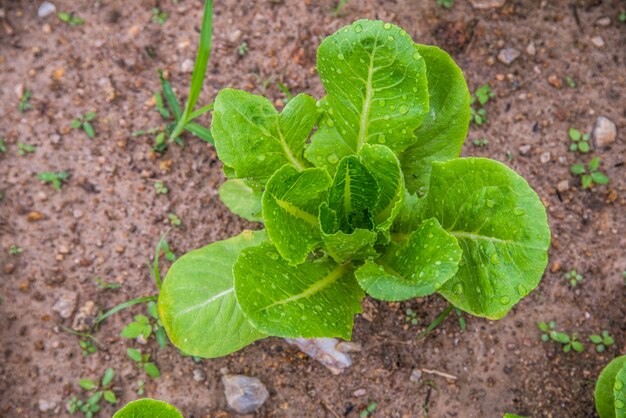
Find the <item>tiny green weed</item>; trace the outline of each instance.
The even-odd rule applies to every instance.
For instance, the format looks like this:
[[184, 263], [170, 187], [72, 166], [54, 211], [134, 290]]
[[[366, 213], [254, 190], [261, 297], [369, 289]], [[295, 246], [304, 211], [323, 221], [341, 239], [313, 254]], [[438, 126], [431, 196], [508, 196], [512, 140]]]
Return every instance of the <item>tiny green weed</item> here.
[[8, 251], [9, 254], [12, 255], [18, 255], [22, 253], [23, 251], [23, 249], [22, 248], [15, 245], [11, 245]]
[[571, 286], [572, 287], [576, 287], [583, 279], [584, 278], [582, 274], [579, 273], [575, 270], [571, 270], [573, 271], [567, 272], [563, 275], [564, 279], [568, 281]]
[[86, 357], [93, 353], [97, 352], [97, 348], [91, 339], [87, 338], [81, 338], [79, 341], [79, 345], [81, 348], [83, 357]]
[[626, 22], [626, 11], [620, 11], [620, 12], [618, 16], [618, 21], [623, 23]]
[[158, 181], [154, 183], [154, 185], [156, 192], [157, 195], [164, 195], [169, 193], [169, 188], [163, 183], [165, 182]]
[[489, 142], [486, 138], [477, 138], [472, 141], [473, 145], [479, 147], [484, 147], [488, 146]]
[[96, 276], [93, 279], [94, 281], [100, 289], [107, 290], [113, 290], [121, 288], [121, 284], [120, 284], [116, 282], [107, 282], [103, 280], [100, 277]]
[[574, 128], [569, 128], [568, 134], [571, 141], [569, 148], [569, 150], [574, 152], [578, 151], [582, 153], [588, 153], [590, 150], [589, 140], [590, 136], [589, 132], [583, 134], [578, 130]]
[[169, 213], [168, 216], [169, 221], [172, 226], [180, 226], [182, 225], [182, 221], [177, 215], [173, 213]]
[[32, 97], [32, 91], [28, 89], [25, 89], [23, 93], [19, 103], [18, 109], [20, 113], [24, 113], [28, 110], [33, 109], [32, 104], [31, 106], [30, 100]]
[[349, 0], [339, 0], [333, 12], [333, 15], [336, 16], [340, 16], [343, 10], [343, 9], [347, 4]]
[[55, 190], [61, 190], [63, 183], [67, 182], [69, 178], [69, 174], [65, 171], [59, 172], [45, 172], [39, 173], [37, 177], [41, 181], [45, 184], [49, 183], [52, 184]]
[[6, 142], [5, 144], [4, 138], [0, 137], [0, 153], [5, 153], [6, 151]]
[[247, 42], [245, 41], [238, 46], [237, 51], [239, 56], [241, 57], [245, 56], [248, 52], [249, 50], [249, 46]]
[[577, 87], [577, 83], [576, 83], [575, 79], [570, 76], [566, 76], [565, 79], [565, 81], [568, 87], [573, 89]]
[[137, 366], [145, 371], [147, 375], [155, 379], [160, 377], [160, 372], [158, 368], [154, 363], [150, 362], [150, 353], [142, 354], [140, 350], [133, 348], [128, 348], [127, 353], [128, 357], [137, 364]]
[[68, 412], [72, 414], [79, 412], [83, 413], [86, 418], [92, 418], [101, 408], [100, 404], [103, 399], [107, 402], [113, 404], [117, 404], [117, 397], [111, 388], [115, 374], [114, 369], [108, 367], [99, 382], [89, 379], [80, 379], [79, 385], [86, 393], [89, 397], [85, 400], [81, 400], [76, 396], [72, 396], [67, 405]]
[[167, 346], [167, 337], [164, 330], [157, 311], [157, 304], [151, 300], [147, 305], [148, 316], [144, 315], [137, 315], [134, 317], [135, 321], [128, 324], [121, 332], [120, 337], [132, 339], [142, 336], [146, 342], [153, 333], [159, 345], [163, 348]]
[[32, 145], [23, 142], [19, 142], [17, 143], [18, 149], [18, 153], [20, 156], [24, 156], [28, 153], [33, 153], [36, 151], [36, 147]]
[[452, 8], [454, 4], [454, 0], [436, 0], [436, 4], [443, 7], [448, 9]]
[[373, 416], [374, 412], [376, 409], [378, 405], [376, 402], [372, 402], [364, 409], [360, 411], [359, 416], [360, 418], [364, 418], [368, 417]]
[[167, 12], [163, 11], [157, 7], [152, 8], [152, 22], [160, 25], [164, 25], [167, 21], [169, 17], [169, 15]]
[[471, 98], [470, 105], [471, 103], [470, 112], [470, 120], [477, 125], [481, 125], [488, 122], [487, 117], [487, 113], [483, 106], [488, 103], [491, 99], [495, 97], [495, 93], [491, 89], [489, 84], [485, 84], [476, 89], [475, 93]]
[[599, 167], [601, 163], [600, 157], [596, 156], [587, 164], [587, 170], [583, 164], [576, 164], [572, 165], [570, 170], [572, 174], [577, 175], [582, 175], [582, 185], [583, 189], [591, 188], [595, 184], [599, 184], [603, 185], [608, 184], [609, 180], [607, 175], [599, 171]]
[[491, 89], [488, 83], [476, 89], [474, 96], [472, 99], [472, 104], [477, 100], [480, 105], [483, 106], [487, 103], [493, 98], [495, 97], [495, 93]]
[[458, 318], [459, 326], [463, 331], [466, 330], [467, 326], [466, 321], [463, 315], [463, 311], [461, 309], [455, 308], [454, 310]]
[[563, 352], [567, 353], [573, 350], [579, 353], [584, 351], [584, 346], [578, 339], [578, 333], [573, 333], [571, 337], [567, 333], [555, 331], [556, 324], [553, 320], [548, 323], [541, 321], [538, 326], [542, 333], [541, 339], [545, 342], [550, 340], [563, 344]]
[[94, 129], [92, 123], [96, 117], [96, 112], [89, 112], [84, 115], [79, 113], [73, 121], [72, 119], [71, 125], [72, 129], [82, 129], [86, 133], [89, 138], [95, 138], [96, 134]]
[[63, 12], [59, 12], [57, 15], [59, 19], [60, 20], [72, 26], [84, 25], [85, 21], [85, 20], [77, 16], [72, 12], [72, 13]]
[[413, 309], [409, 308], [408, 307], [405, 311], [405, 322], [409, 322], [413, 325], [417, 325], [419, 321], [417, 318], [417, 314]]
[[589, 339], [595, 345], [597, 353], [601, 353], [605, 351], [607, 347], [613, 345], [615, 342], [613, 338], [610, 335], [608, 331], [604, 330], [600, 335], [596, 334], [590, 336]]
[[136, 393], [141, 396], [142, 395], [145, 393], [145, 382], [142, 380], [140, 379], [136, 381], [137, 386]]

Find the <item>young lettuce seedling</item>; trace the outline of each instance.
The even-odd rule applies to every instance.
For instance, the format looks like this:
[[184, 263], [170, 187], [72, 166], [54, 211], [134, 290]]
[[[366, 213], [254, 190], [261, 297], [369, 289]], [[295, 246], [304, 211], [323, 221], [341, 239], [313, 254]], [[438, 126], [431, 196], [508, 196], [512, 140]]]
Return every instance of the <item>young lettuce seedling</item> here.
[[537, 286], [546, 266], [550, 235], [544, 206], [525, 180], [504, 164], [484, 158], [458, 158], [468, 130], [471, 98], [463, 74], [447, 53], [437, 47], [415, 44], [404, 29], [379, 21], [359, 20], [326, 38], [318, 48], [317, 67], [327, 94], [319, 101], [303, 93], [292, 98], [280, 113], [268, 99], [239, 90], [223, 89], [215, 99], [211, 133], [228, 179], [220, 189], [220, 197], [230, 209], [246, 219], [263, 222], [265, 230], [247, 232], [187, 253], [170, 267], [158, 299], [159, 315], [171, 341], [186, 354], [203, 357], [225, 356], [263, 337], [351, 337], [354, 315], [362, 311], [361, 302], [366, 293], [379, 300], [398, 301], [439, 293], [462, 312], [497, 320]]

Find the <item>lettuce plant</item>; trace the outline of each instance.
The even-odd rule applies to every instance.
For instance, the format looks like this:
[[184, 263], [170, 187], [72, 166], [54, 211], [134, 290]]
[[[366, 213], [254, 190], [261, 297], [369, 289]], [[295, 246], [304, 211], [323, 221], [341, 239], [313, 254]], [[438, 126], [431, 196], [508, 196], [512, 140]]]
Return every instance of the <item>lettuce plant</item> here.
[[537, 286], [546, 266], [550, 235], [544, 206], [525, 180], [504, 164], [484, 158], [458, 158], [467, 133], [470, 114], [470, 96], [463, 74], [447, 53], [437, 47], [415, 44], [404, 29], [379, 21], [359, 20], [323, 40], [317, 52], [317, 67], [327, 95], [319, 100], [303, 93], [293, 97], [279, 113], [269, 99], [229, 88], [218, 93], [214, 105], [211, 131], [227, 180], [218, 191], [225, 205], [244, 218], [264, 223], [264, 230], [249, 231], [189, 252], [172, 265], [162, 286], [158, 302], [159, 315], [172, 342], [186, 354], [210, 358], [226, 355], [266, 336], [351, 338], [354, 316], [359, 313], [366, 293], [379, 300], [397, 301], [439, 293], [457, 308], [477, 316], [498, 320]]
[[621, 356], [610, 362], [602, 371], [596, 384], [595, 391], [595, 399], [596, 409], [600, 418], [622, 418], [626, 417], [626, 356]]

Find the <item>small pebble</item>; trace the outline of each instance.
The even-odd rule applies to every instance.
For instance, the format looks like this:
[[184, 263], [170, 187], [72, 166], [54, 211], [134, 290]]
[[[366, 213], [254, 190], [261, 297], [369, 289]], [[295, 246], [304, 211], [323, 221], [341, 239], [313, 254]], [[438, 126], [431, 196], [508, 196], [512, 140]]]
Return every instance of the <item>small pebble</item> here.
[[57, 405], [57, 402], [53, 400], [42, 399], [38, 399], [38, 406], [40, 411], [43, 412], [49, 412], [55, 409]]
[[61, 295], [57, 299], [54, 303], [51, 308], [53, 311], [58, 313], [62, 318], [66, 319], [70, 317], [74, 311], [76, 307], [78, 296], [76, 292], [70, 291], [63, 291]]
[[611, 20], [610, 17], [602, 17], [598, 19], [597, 19], [595, 23], [596, 26], [605, 27], [609, 26], [611, 24]]
[[557, 76], [553, 74], [548, 76], [548, 83], [552, 86], [557, 89], [561, 89], [563, 86], [562, 80]]
[[499, 8], [503, 6], [506, 2], [506, 0], [470, 0], [470, 2], [473, 8], [478, 9], [484, 9]]
[[203, 382], [206, 378], [206, 376], [203, 370], [199, 369], [194, 369], [193, 372], [193, 380], [197, 382]]
[[592, 38], [591, 37], [591, 41], [596, 47], [601, 48], [605, 46], [605, 42], [603, 38], [600, 36], [596, 36]]
[[604, 116], [599, 116], [596, 121], [595, 125], [593, 129], [593, 136], [595, 143], [598, 148], [602, 148], [615, 142], [617, 135], [617, 129], [615, 123], [611, 121], [611, 120]]
[[497, 57], [499, 61], [507, 65], [509, 65], [513, 62], [521, 55], [520, 51], [514, 48], [506, 48], [504, 49], [503, 49], [499, 52]]
[[232, 44], [237, 43], [241, 40], [242, 36], [242, 31], [240, 30], [235, 30], [229, 34], [228, 37], [229, 42], [234, 43]]
[[536, 54], [536, 48], [533, 42], [530, 42], [526, 48], [526, 51], [528, 55], [533, 56]]
[[238, 414], [250, 414], [256, 411], [269, 397], [269, 393], [264, 384], [257, 378], [240, 375], [226, 375], [221, 378], [224, 385], [226, 399], [229, 407]]
[[56, 12], [56, 7], [54, 3], [47, 1], [43, 1], [40, 5], [37, 12], [40, 18], [44, 18]]
[[186, 73], [190, 73], [193, 71], [194, 65], [194, 61], [190, 59], [185, 59], [181, 65], [181, 68], [182, 72]]
[[550, 152], [546, 151], [547, 152], [543, 152], [540, 156], [540, 162], [543, 164], [547, 163], [550, 161], [551, 157]]
[[79, 310], [74, 319], [72, 324], [72, 328], [77, 331], [87, 331], [93, 327], [98, 316], [99, 310], [95, 302], [91, 301], [87, 301]]
[[6, 275], [12, 274], [15, 269], [15, 264], [11, 263], [8, 263], [3, 266], [3, 270], [4, 274], [8, 274]]
[[83, 217], [84, 213], [79, 209], [74, 209], [72, 212], [72, 214], [75, 219], [79, 219]]
[[524, 156], [526, 156], [530, 153], [532, 146], [529, 144], [523, 144], [525, 145], [521, 145], [518, 149], [520, 154]]
[[569, 181], [567, 180], [563, 180], [559, 182], [558, 182], [556, 187], [559, 192], [564, 192], [570, 189]]
[[361, 397], [366, 395], [367, 393], [366, 389], [363, 388], [355, 390], [352, 394], [353, 397]]
[[413, 369], [410, 376], [409, 380], [412, 382], [416, 383], [420, 382], [420, 381], [422, 377], [422, 371], [418, 369]]

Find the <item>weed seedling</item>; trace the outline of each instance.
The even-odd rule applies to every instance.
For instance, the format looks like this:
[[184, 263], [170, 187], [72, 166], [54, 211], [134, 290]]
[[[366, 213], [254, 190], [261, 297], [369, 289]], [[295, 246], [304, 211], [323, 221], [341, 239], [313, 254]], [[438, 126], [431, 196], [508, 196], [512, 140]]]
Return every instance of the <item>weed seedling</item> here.
[[573, 88], [572, 89], [577, 87], [577, 83], [576, 83], [575, 79], [570, 76], [566, 76], [565, 79], [565, 81], [569, 88]]
[[245, 41], [238, 46], [237, 51], [239, 56], [242, 57], [243, 57], [248, 53], [249, 49], [248, 43]]
[[626, 11], [621, 11], [618, 16], [618, 21], [623, 23], [626, 22]]
[[377, 407], [377, 403], [376, 402], [372, 402], [364, 409], [360, 411], [359, 416], [360, 418], [364, 418], [372, 416]]
[[139, 379], [136, 383], [137, 383], [137, 387], [136, 391], [137, 395], [143, 395], [145, 392], [145, 383], [143, 380]]
[[573, 271], [567, 272], [564, 274], [564, 278], [569, 282], [572, 287], [576, 287], [583, 279], [583, 275], [582, 275], [575, 270], [571, 270]]
[[81, 348], [83, 357], [86, 357], [93, 353], [97, 352], [97, 348], [94, 344], [92, 340], [88, 338], [81, 338], [79, 341], [79, 345]]
[[599, 171], [599, 167], [601, 162], [600, 157], [596, 156], [587, 165], [588, 171], [583, 164], [576, 164], [572, 165], [571, 170], [572, 174], [577, 175], [582, 175], [582, 185], [583, 189], [591, 188], [595, 184], [599, 184], [603, 185], [608, 184], [609, 178], [603, 173]]
[[133, 348], [128, 348], [127, 351], [128, 357], [137, 364], [137, 366], [145, 371], [147, 375], [155, 379], [160, 377], [160, 372], [155, 363], [149, 362], [150, 358], [150, 354], [142, 354], [141, 351]]
[[115, 374], [113, 368], [107, 368], [99, 383], [90, 379], [80, 379], [79, 386], [86, 391], [89, 396], [86, 400], [79, 400], [77, 396], [73, 396], [69, 401], [67, 407], [70, 414], [78, 412], [82, 412], [86, 418], [90, 418], [101, 409], [100, 403], [103, 398], [107, 403], [117, 404], [117, 399], [115, 394], [111, 388]]
[[479, 138], [473, 140], [473, 145], [479, 147], [486, 147], [489, 143], [489, 141], [485, 138]]
[[30, 100], [32, 96], [32, 91], [28, 89], [26, 89], [23, 93], [18, 108], [20, 113], [24, 113], [24, 112], [33, 108], [31, 104], [30, 105]]
[[472, 104], [476, 101], [482, 106], [489, 102], [491, 99], [495, 97], [495, 93], [490, 89], [490, 84], [486, 84], [476, 89], [474, 96], [472, 99]]
[[169, 221], [172, 226], [181, 226], [182, 222], [182, 221], [177, 215], [173, 213], [169, 213], [168, 216]]
[[417, 318], [417, 313], [413, 310], [411, 308], [407, 308], [405, 311], [405, 322], [409, 322], [413, 325], [417, 325], [419, 321]]
[[452, 8], [454, 4], [454, 0], [436, 0], [436, 4], [443, 7], [448, 9]]
[[52, 184], [55, 190], [61, 190], [62, 186], [69, 178], [69, 174], [65, 171], [59, 172], [43, 172], [38, 174], [38, 179], [44, 183], [44, 184], [48, 183]]
[[160, 25], [164, 25], [167, 22], [169, 15], [167, 12], [161, 10], [157, 7], [152, 8], [152, 22]]
[[584, 346], [578, 339], [577, 333], [574, 333], [571, 337], [567, 334], [562, 332], [555, 331], [556, 323], [553, 321], [547, 323], [542, 321], [537, 325], [542, 332], [541, 340], [545, 342], [551, 340], [563, 344], [563, 350], [566, 354], [572, 350], [580, 353], [580, 352], [584, 351]]
[[135, 321], [128, 324], [121, 332], [121, 337], [133, 339], [142, 336], [145, 341], [154, 333], [156, 339], [159, 345], [163, 348], [167, 346], [167, 338], [158, 315], [156, 302], [150, 301], [147, 306], [149, 317], [144, 315], [137, 315], [134, 317]]
[[568, 132], [571, 143], [569, 147], [569, 150], [574, 152], [578, 151], [582, 153], [588, 153], [590, 150], [589, 140], [590, 136], [589, 133], [580, 134], [582, 133], [574, 128], [570, 128]]
[[96, 117], [96, 112], [89, 112], [83, 116], [80, 112], [76, 117], [71, 123], [71, 127], [74, 129], [82, 129], [86, 133], [89, 138], [94, 138], [96, 134], [93, 127], [91, 123]]
[[36, 147], [32, 145], [24, 143], [25, 142], [19, 142], [17, 143], [18, 149], [18, 153], [20, 156], [24, 156], [28, 153], [33, 153], [36, 151]]
[[166, 185], [162, 182], [158, 181], [154, 183], [154, 185], [156, 192], [157, 195], [164, 195], [169, 193], [169, 188], [165, 186]]
[[342, 12], [343, 9], [347, 4], [349, 0], [339, 0], [333, 12], [334, 17], [335, 16], [339, 16]]
[[596, 352], [601, 353], [605, 351], [607, 347], [613, 345], [615, 342], [613, 338], [610, 335], [608, 331], [604, 330], [600, 335], [595, 334], [590, 336], [589, 339], [596, 347]]
[[93, 279], [94, 281], [100, 289], [107, 290], [113, 290], [121, 288], [121, 284], [120, 284], [116, 282], [107, 282], [103, 280], [100, 277], [96, 276]]
[[467, 325], [466, 322], [465, 318], [463, 317], [463, 313], [460, 309], [456, 308], [455, 307], [455, 312], [458, 317], [459, 326], [463, 331], [466, 330]]
[[470, 102], [471, 106], [470, 111], [470, 120], [477, 125], [481, 125], [487, 123], [487, 113], [483, 106], [489, 102], [491, 98], [495, 97], [495, 93], [492, 92], [489, 84], [485, 84], [477, 89], [472, 97]]
[[8, 251], [10, 255], [18, 255], [22, 253], [23, 251], [23, 249], [22, 248], [15, 245], [11, 245]]
[[57, 15], [60, 20], [72, 26], [84, 25], [85, 21], [85, 20], [77, 16], [72, 12], [72, 13], [63, 12], [59, 12]]
[[3, 137], [2, 139], [0, 136], [0, 153], [5, 153], [6, 151], [6, 144]]

